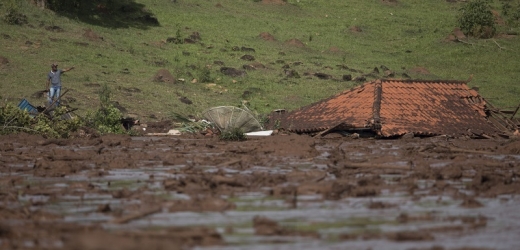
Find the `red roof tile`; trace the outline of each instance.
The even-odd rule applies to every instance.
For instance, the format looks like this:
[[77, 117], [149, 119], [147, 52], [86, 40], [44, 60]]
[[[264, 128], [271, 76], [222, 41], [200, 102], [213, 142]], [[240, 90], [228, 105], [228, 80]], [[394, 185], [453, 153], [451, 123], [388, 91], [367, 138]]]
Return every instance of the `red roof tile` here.
[[471, 131], [479, 131], [488, 134], [493, 134], [499, 131], [486, 120], [486, 103], [475, 90], [469, 88], [464, 82], [456, 81], [391, 80], [376, 80], [348, 90], [329, 98], [291, 112], [279, 117], [282, 127], [288, 130], [296, 132], [315, 132], [338, 129], [370, 129], [384, 137], [388, 137], [402, 135], [410, 132], [421, 135], [437, 135], [441, 134], [458, 135], [471, 134]]

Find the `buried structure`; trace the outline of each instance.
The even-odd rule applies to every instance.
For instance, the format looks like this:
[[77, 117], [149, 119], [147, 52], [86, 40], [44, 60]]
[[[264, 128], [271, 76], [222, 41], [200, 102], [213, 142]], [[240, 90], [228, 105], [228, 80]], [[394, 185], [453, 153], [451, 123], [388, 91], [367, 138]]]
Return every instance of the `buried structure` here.
[[270, 117], [270, 126], [298, 133], [315, 133], [321, 135], [336, 131], [360, 132], [358, 131], [370, 132], [381, 137], [398, 137], [407, 134], [412, 134], [416, 136], [424, 136], [447, 135], [456, 137], [467, 136], [474, 138], [487, 138], [499, 136], [509, 137], [518, 130], [518, 126], [482, 98], [475, 89], [470, 89], [464, 81], [448, 81], [438, 80], [434, 81], [418, 80], [385, 80], [379, 79], [356, 87], [310, 105], [287, 113], [282, 111], [273, 112]]

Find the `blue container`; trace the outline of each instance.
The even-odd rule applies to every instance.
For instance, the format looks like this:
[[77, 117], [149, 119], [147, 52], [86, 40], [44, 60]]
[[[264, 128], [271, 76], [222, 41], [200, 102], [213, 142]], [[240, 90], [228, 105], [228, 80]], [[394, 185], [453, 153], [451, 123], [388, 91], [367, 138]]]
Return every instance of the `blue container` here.
[[38, 110], [25, 99], [23, 99], [18, 105], [19, 108], [23, 110], [27, 110], [30, 115], [32, 116], [36, 116], [38, 114]]

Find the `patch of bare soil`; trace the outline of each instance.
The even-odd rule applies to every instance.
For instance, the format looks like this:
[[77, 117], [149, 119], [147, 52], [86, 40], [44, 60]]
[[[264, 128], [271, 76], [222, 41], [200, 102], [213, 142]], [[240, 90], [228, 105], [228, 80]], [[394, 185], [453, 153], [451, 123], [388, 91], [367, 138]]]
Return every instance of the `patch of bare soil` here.
[[9, 61], [6, 57], [0, 56], [0, 66], [4, 66], [10, 63], [9, 62]]
[[461, 28], [455, 28], [452, 32], [452, 33], [448, 35], [448, 36], [445, 40], [448, 42], [452, 42], [465, 41], [467, 37], [466, 36], [460, 29]]
[[92, 30], [90, 29], [86, 29], [84, 33], [83, 32], [83, 37], [87, 39], [87, 40], [94, 41], [102, 41], [103, 39], [104, 38], [100, 36]]
[[410, 73], [414, 73], [427, 75], [430, 74], [429, 70], [423, 67], [414, 67], [416, 68], [409, 69], [408, 72]]
[[[348, 249], [349, 244], [363, 242], [378, 249], [382, 239], [388, 244], [432, 242], [451, 250], [462, 236], [469, 239], [468, 247], [501, 244], [500, 250], [517, 244], [515, 237], [491, 237], [495, 234], [513, 234], [520, 230], [520, 225], [513, 220], [520, 192], [520, 142], [516, 140], [469, 140], [440, 137], [399, 140], [379, 140], [339, 135], [327, 138], [304, 135], [279, 133], [269, 137], [249, 137], [247, 141], [233, 142], [220, 140], [215, 136], [207, 137], [195, 135], [135, 137], [116, 135], [95, 136], [71, 139], [51, 139], [25, 134], [0, 136], [0, 248], [5, 249], [179, 249], [210, 246], [237, 246], [262, 245], [271, 250], [273, 241], [281, 247], [306, 240], [322, 246], [334, 246], [338, 249]], [[148, 131], [164, 132], [172, 126], [170, 120], [147, 126]], [[478, 240], [487, 233], [492, 235], [484, 240]], [[386, 231], [385, 224], [397, 230]], [[502, 239], [494, 243], [493, 238]]]
[[275, 37], [269, 33], [267, 32], [263, 32], [258, 36], [262, 39], [266, 41], [276, 41]]
[[157, 71], [153, 78], [153, 81], [156, 82], [162, 82], [174, 84], [176, 83], [176, 80], [174, 76], [166, 69], [161, 69]]
[[363, 31], [360, 27], [356, 26], [353, 26], [349, 28], [349, 31], [355, 33], [361, 33]]
[[290, 39], [284, 42], [284, 44], [291, 46], [300, 47], [305, 47], [305, 44], [299, 40], [294, 38], [292, 39]]

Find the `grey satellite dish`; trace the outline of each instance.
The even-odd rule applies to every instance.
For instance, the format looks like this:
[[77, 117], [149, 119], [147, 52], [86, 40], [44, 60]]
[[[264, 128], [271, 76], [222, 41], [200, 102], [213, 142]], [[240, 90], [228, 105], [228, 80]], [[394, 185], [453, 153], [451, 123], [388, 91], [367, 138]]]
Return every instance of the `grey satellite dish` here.
[[262, 126], [254, 116], [250, 112], [240, 108], [232, 106], [219, 106], [208, 109], [201, 114], [205, 119], [215, 125], [221, 132], [228, 131], [232, 129], [241, 129], [244, 133], [263, 130]]

